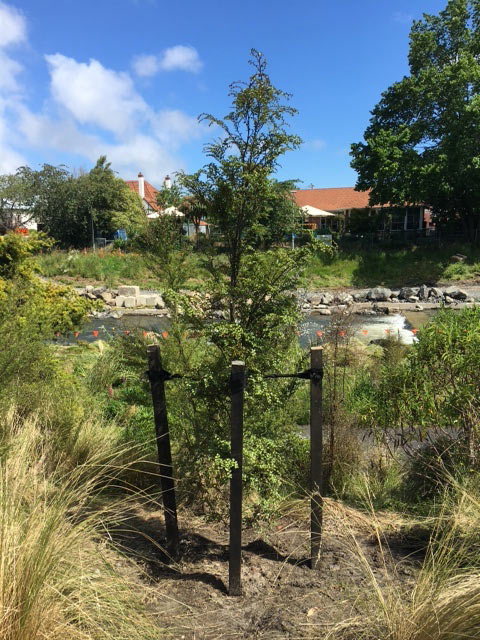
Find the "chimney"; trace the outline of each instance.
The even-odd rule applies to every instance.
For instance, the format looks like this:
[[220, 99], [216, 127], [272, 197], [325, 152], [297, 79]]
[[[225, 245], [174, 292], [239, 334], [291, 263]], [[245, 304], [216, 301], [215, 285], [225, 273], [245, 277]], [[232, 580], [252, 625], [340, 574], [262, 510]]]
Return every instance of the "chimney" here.
[[164, 180], [164, 184], [167, 189], [170, 189], [171, 187], [171, 179], [169, 175], [167, 175]]
[[144, 175], [140, 172], [139, 171], [138, 178], [138, 190], [140, 198], [143, 200], [145, 196], [144, 179]]

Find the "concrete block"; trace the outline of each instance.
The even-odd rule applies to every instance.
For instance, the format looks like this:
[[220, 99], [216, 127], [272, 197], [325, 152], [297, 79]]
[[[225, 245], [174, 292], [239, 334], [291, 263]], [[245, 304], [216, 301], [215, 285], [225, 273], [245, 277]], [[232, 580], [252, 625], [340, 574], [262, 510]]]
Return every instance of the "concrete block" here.
[[120, 286], [118, 290], [120, 296], [132, 297], [136, 297], [140, 295], [140, 288], [137, 286], [123, 285], [121, 286]]
[[146, 303], [146, 296], [140, 295], [141, 296], [136, 296], [136, 306], [139, 307], [143, 307], [147, 306]]
[[158, 295], [146, 295], [145, 297], [144, 295], [145, 301], [145, 306], [149, 308], [155, 308], [157, 304], [158, 299]]
[[115, 303], [116, 307], [122, 307], [124, 306], [125, 298], [124, 296], [117, 296], [115, 299]]
[[124, 304], [125, 308], [136, 308], [137, 304], [137, 298], [133, 296], [128, 296], [124, 298]]

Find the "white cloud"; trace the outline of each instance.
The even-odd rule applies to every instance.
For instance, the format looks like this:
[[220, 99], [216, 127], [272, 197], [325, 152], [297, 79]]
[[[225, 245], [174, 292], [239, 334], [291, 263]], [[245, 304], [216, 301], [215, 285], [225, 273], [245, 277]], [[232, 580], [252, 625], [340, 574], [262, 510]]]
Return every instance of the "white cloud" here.
[[[107, 68], [94, 58], [85, 63], [59, 53], [45, 56], [50, 76], [50, 96], [40, 112], [33, 111], [27, 101], [27, 93], [17, 79], [23, 68], [17, 59], [6, 53], [5, 47], [27, 42], [27, 26], [22, 13], [0, 1], [0, 173], [13, 172], [19, 166], [28, 162], [28, 153], [34, 149], [40, 153], [50, 150], [78, 157], [80, 163], [87, 161], [93, 164], [100, 155], [106, 154], [115, 171], [125, 178], [134, 178], [140, 169], [153, 184], [161, 184], [165, 175], [182, 168], [182, 162], [177, 154], [181, 145], [201, 135], [205, 128], [192, 117], [178, 109], [153, 109], [137, 90], [129, 73]], [[174, 47], [165, 51], [161, 57], [150, 60], [150, 65], [167, 70], [178, 68], [189, 70], [198, 69], [201, 63], [195, 50], [190, 47]]]
[[5, 92], [14, 92], [19, 90], [19, 87], [16, 76], [22, 71], [23, 67], [18, 62], [0, 51], [0, 91]]
[[132, 64], [133, 69], [136, 74], [141, 77], [149, 77], [154, 75], [158, 72], [159, 68], [158, 63], [158, 58], [154, 55], [139, 55], [134, 58]]
[[203, 65], [195, 48], [188, 46], [179, 45], [169, 48], [164, 51], [160, 60], [160, 69], [166, 71], [181, 70], [193, 72], [198, 72]]
[[18, 44], [25, 41], [27, 32], [25, 19], [21, 12], [17, 9], [0, 1], [0, 47], [4, 47], [15, 44]]
[[45, 56], [50, 68], [52, 97], [63, 107], [80, 123], [96, 125], [104, 129], [120, 135], [135, 129], [138, 124], [138, 120], [143, 120], [148, 111], [148, 107], [142, 97], [136, 92], [131, 79], [128, 74], [107, 69], [97, 61], [92, 59], [88, 64], [80, 63], [73, 59], [59, 54]]
[[136, 56], [132, 62], [132, 66], [136, 74], [141, 77], [151, 77], [161, 71], [174, 71], [179, 70], [196, 73], [202, 68], [203, 64], [196, 49], [191, 46], [177, 45], [166, 49], [158, 56], [147, 54]]

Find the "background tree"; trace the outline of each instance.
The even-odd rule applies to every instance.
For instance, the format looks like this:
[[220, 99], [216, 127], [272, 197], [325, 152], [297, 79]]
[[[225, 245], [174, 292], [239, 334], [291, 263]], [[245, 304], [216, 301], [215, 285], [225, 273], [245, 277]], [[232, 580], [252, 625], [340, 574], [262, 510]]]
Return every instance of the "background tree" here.
[[28, 167], [19, 167], [15, 174], [10, 174], [0, 175], [0, 232], [11, 231], [32, 221], [34, 214], [32, 209], [35, 197], [35, 173]]
[[63, 247], [83, 247], [92, 245], [93, 237], [103, 236], [110, 237], [117, 229], [124, 228], [131, 234], [145, 223], [145, 214], [140, 200], [137, 194], [133, 193], [122, 179], [116, 177], [105, 156], [101, 156], [92, 170], [75, 177], [63, 166], [57, 167], [46, 164], [38, 171], [34, 172], [34, 187], [35, 195], [33, 209], [35, 219], [43, 224], [44, 229]]
[[425, 14], [422, 20], [414, 21], [410, 34], [409, 64], [410, 74], [387, 89], [373, 110], [370, 124], [364, 134], [365, 142], [352, 144], [352, 166], [359, 174], [356, 186], [358, 190], [371, 189], [370, 204], [397, 204], [424, 202], [431, 207], [437, 220], [458, 218], [469, 241], [479, 241], [480, 201], [480, 157], [479, 150], [480, 104], [480, 0], [450, 0], [445, 9], [437, 16]]
[[287, 132], [286, 119], [297, 111], [285, 103], [291, 96], [272, 85], [266, 70], [266, 61], [261, 53], [252, 48], [250, 63], [255, 70], [248, 82], [235, 82], [231, 85], [229, 94], [232, 98], [232, 110], [222, 119], [210, 114], [202, 114], [199, 119], [221, 129], [222, 137], [206, 146], [206, 153], [211, 159], [210, 163], [193, 175], [180, 174], [179, 181], [189, 194], [193, 195], [198, 203], [204, 205], [209, 220], [223, 236], [228, 251], [231, 298], [230, 307], [230, 320], [235, 320], [235, 309], [232, 301], [239, 274], [242, 258], [245, 252], [271, 224], [274, 210], [285, 207], [285, 200], [288, 195], [288, 183], [279, 183], [271, 177], [279, 165], [279, 159], [285, 152], [296, 149], [301, 143], [300, 138]]

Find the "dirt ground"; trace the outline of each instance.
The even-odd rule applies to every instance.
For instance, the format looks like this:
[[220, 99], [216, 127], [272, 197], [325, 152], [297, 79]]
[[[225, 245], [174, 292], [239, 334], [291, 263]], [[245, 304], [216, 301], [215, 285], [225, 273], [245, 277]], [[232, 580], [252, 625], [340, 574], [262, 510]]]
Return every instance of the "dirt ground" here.
[[371, 596], [374, 579], [381, 585], [392, 579], [408, 587], [418, 568], [422, 555], [422, 542], [398, 534], [399, 525], [392, 516], [379, 516], [377, 523], [382, 530], [380, 545], [373, 518], [328, 499], [325, 503], [321, 562], [318, 570], [310, 570], [309, 561], [308, 503], [298, 503], [268, 533], [246, 528], [243, 533], [242, 576], [243, 596], [233, 597], [228, 596], [228, 528], [218, 523], [210, 524], [185, 512], [179, 514], [181, 537], [181, 558], [176, 562], [169, 562], [159, 545], [164, 544], [164, 523], [161, 510], [139, 505], [132, 510], [128, 524], [112, 534], [116, 543], [120, 543], [138, 570], [135, 580], [159, 626], [167, 637], [189, 640], [308, 638], [324, 638], [338, 622], [356, 619], [358, 623]]

